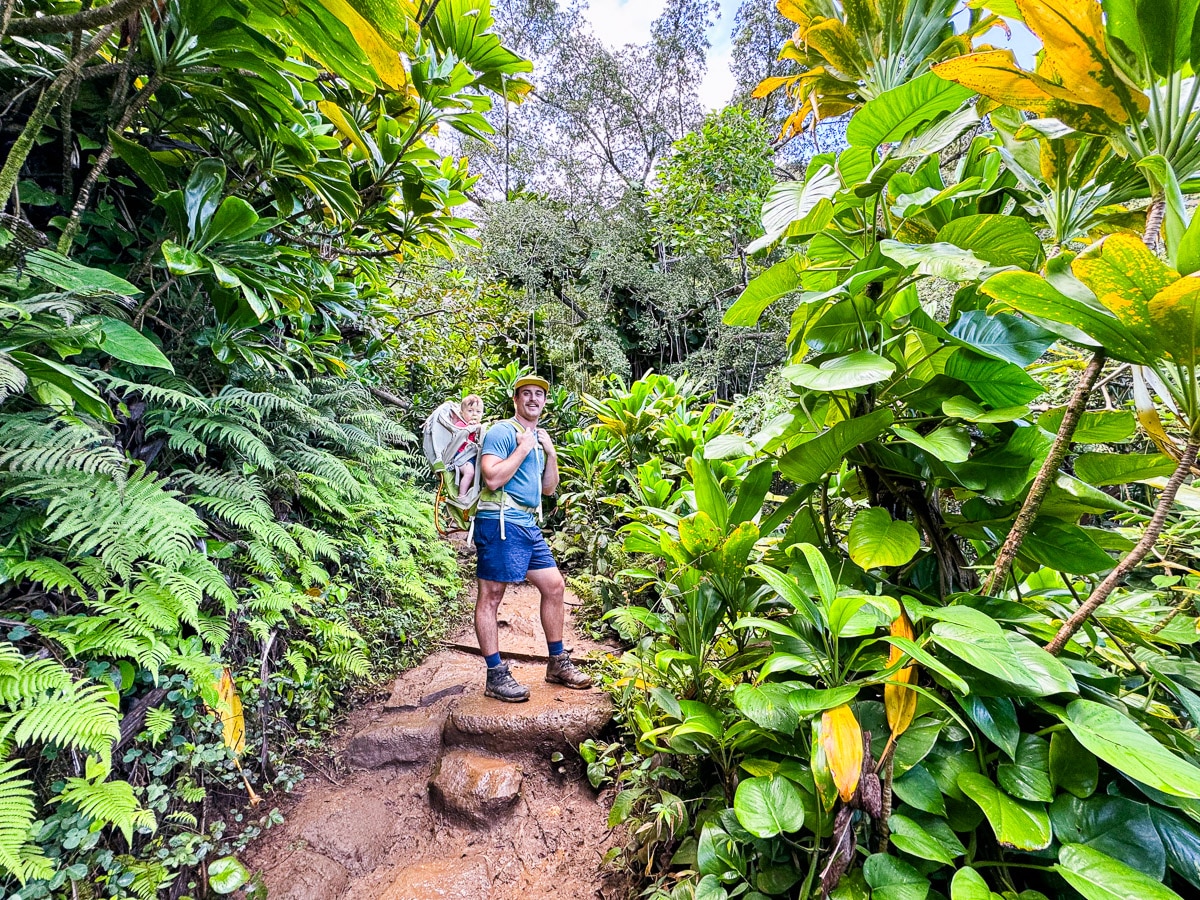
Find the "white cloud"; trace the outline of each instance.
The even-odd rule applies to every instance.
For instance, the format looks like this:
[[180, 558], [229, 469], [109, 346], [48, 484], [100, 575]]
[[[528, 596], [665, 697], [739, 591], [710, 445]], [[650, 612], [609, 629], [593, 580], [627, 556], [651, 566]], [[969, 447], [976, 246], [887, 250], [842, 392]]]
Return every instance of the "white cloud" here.
[[596, 37], [612, 47], [619, 47], [632, 43], [636, 44], [643, 43], [649, 39], [651, 22], [662, 12], [666, 0], [590, 0], [585, 16], [591, 24]]
[[709, 51], [707, 72], [698, 90], [699, 97], [703, 107], [708, 110], [719, 109], [729, 102], [736, 86], [736, 81], [730, 67], [731, 57], [731, 49], [727, 41], [721, 46], [715, 46]]

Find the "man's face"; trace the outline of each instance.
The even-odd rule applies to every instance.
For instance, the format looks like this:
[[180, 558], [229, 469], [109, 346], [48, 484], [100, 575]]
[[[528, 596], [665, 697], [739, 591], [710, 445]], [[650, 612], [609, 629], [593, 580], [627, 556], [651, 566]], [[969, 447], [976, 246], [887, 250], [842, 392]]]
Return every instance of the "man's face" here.
[[541, 387], [525, 385], [517, 390], [514, 400], [517, 412], [529, 420], [537, 420], [546, 403], [546, 393]]

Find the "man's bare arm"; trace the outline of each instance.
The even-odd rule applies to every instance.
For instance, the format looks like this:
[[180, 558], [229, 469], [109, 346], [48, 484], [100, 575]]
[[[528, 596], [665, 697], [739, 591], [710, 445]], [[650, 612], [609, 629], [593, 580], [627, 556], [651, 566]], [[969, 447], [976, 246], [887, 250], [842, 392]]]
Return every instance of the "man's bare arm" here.
[[546, 431], [538, 428], [539, 440], [545, 454], [545, 466], [542, 478], [541, 487], [543, 495], [551, 495], [555, 493], [560, 481], [556, 450]]
[[509, 482], [534, 445], [536, 438], [532, 431], [527, 431], [518, 436], [517, 445], [512, 454], [505, 459], [485, 452], [481, 457], [481, 467], [483, 480], [488, 489], [493, 491], [498, 490]]

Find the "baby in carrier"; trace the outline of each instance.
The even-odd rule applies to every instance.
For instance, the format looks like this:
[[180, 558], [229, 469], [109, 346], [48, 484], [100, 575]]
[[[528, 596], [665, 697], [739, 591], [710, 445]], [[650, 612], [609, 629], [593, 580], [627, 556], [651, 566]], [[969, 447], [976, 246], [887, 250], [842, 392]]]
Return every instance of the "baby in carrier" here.
[[457, 411], [451, 413], [451, 419], [456, 429], [466, 432], [466, 439], [458, 446], [448, 467], [456, 473], [456, 485], [459, 499], [463, 501], [474, 485], [475, 469], [478, 461], [480, 424], [483, 418], [484, 406], [481, 396], [470, 394], [462, 400]]

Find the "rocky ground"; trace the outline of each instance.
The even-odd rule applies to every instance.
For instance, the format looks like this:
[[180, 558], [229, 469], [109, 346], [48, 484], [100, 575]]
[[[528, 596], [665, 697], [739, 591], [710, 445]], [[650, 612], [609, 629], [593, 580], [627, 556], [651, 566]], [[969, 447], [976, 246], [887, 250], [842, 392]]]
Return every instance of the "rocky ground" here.
[[[544, 682], [545, 646], [538, 619], [538, 595], [531, 586], [511, 587], [501, 611], [501, 647], [517, 678], [533, 690], [529, 703], [507, 704], [483, 697], [483, 668], [470, 626], [423, 664], [399, 677], [387, 702], [359, 710], [331, 750], [348, 764], [347, 774], [309, 777], [295, 794], [284, 825], [271, 831], [252, 851], [251, 866], [262, 874], [271, 900], [529, 900], [553, 897], [563, 900], [616, 900], [630, 895], [624, 878], [601, 871], [601, 857], [622, 839], [607, 828], [608, 804], [587, 784], [575, 747], [607, 726], [612, 712], [607, 697], [597, 690], [573, 691]], [[567, 644], [578, 659], [607, 649], [579, 638], [568, 620]]]

